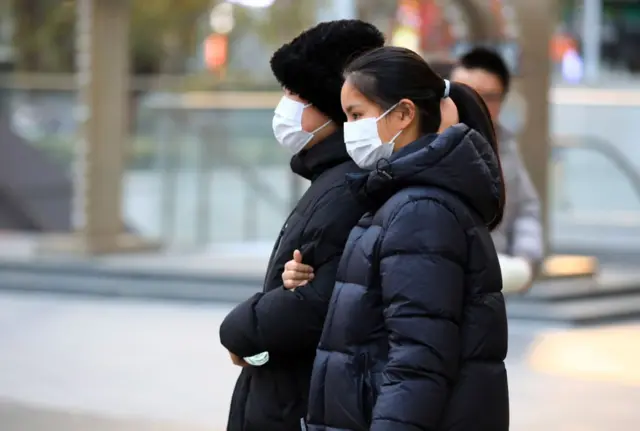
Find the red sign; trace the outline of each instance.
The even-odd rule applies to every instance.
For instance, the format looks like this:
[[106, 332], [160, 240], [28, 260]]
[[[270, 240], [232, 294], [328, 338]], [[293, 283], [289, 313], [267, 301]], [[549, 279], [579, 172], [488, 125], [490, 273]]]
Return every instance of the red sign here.
[[204, 47], [204, 57], [206, 66], [211, 70], [215, 70], [219, 69], [226, 64], [228, 53], [228, 39], [226, 35], [216, 34], [212, 34], [206, 39]]

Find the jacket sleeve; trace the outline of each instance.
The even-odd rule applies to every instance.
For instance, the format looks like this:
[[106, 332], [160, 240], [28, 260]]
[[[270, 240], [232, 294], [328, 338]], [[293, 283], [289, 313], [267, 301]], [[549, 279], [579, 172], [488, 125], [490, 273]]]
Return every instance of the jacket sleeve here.
[[242, 357], [252, 356], [264, 352], [269, 352], [270, 357], [303, 353], [314, 354], [321, 334], [329, 303], [334, 286], [339, 261], [350, 231], [362, 215], [357, 209], [351, 196], [346, 188], [339, 189], [326, 193], [313, 212], [302, 233], [301, 250], [304, 262], [314, 267], [314, 280], [292, 291], [280, 286], [266, 293], [259, 293], [234, 308], [224, 320], [220, 328], [221, 343], [231, 352]]
[[459, 325], [462, 313], [464, 296], [464, 265], [466, 260], [467, 248], [465, 233], [453, 214], [441, 204], [430, 199], [405, 204], [392, 219], [380, 244], [380, 272], [386, 330], [389, 334], [389, 358], [384, 370], [379, 394], [373, 411], [371, 431], [433, 431], [437, 430], [459, 368], [460, 342]]
[[516, 200], [513, 203], [507, 202], [507, 205], [512, 205], [516, 210], [516, 215], [510, 228], [511, 234], [511, 249], [510, 251], [513, 256], [523, 257], [535, 264], [539, 263], [542, 259], [544, 254], [544, 249], [541, 218], [541, 208], [538, 195], [518, 151], [516, 155], [517, 175], [517, 192], [508, 195]]

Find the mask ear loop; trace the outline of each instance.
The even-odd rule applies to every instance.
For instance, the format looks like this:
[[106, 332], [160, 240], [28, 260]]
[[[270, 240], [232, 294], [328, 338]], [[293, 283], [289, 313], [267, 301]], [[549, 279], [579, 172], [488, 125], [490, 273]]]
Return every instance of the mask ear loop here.
[[331, 119], [310, 133], [314, 135], [318, 132], [325, 128], [327, 126], [333, 121]]
[[395, 141], [400, 135], [404, 130], [405, 129], [401, 129], [390, 141], [389, 144], [391, 145], [395, 145]]
[[388, 109], [382, 114], [377, 118], [376, 117], [376, 122], [377, 122], [382, 119], [386, 116], [398, 106], [399, 106], [400, 102], [399, 102], [395, 104]]
[[[387, 115], [398, 106], [399, 106], [400, 102], [398, 102], [392, 106], [386, 111], [376, 119], [376, 122], [383, 118]], [[395, 141], [400, 135], [404, 130], [405, 129], [401, 129], [388, 143], [388, 144], [393, 146], [395, 145]]]
[[[332, 121], [330, 118], [328, 121], [310, 133], [313, 135], [320, 131], [330, 124]], [[308, 103], [305, 105], [303, 105], [303, 110], [313, 105], [312, 103]]]

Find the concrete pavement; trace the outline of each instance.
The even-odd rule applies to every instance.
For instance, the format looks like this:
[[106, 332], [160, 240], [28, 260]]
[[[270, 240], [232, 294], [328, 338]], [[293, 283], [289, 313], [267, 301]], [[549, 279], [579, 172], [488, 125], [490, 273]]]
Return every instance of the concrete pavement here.
[[[231, 306], [211, 304], [150, 303], [119, 300], [107, 301], [91, 298], [1, 293], [0, 298], [0, 430], [5, 431], [170, 431], [222, 430], [226, 420], [228, 401], [238, 370], [231, 364], [225, 351], [218, 343], [218, 326]], [[591, 340], [588, 332], [511, 321], [509, 364], [513, 431], [608, 431], [612, 429], [635, 431], [640, 420], [640, 387], [632, 380], [622, 383], [630, 365], [640, 362], [640, 357], [630, 357], [621, 364], [601, 355], [596, 361], [583, 361], [568, 354]], [[615, 327], [624, 331], [625, 344], [640, 344], [640, 326]], [[610, 349], [611, 337], [593, 336], [592, 349]], [[578, 373], [569, 373], [557, 363], [562, 357], [574, 362]], [[618, 346], [614, 353], [625, 356], [638, 354]], [[570, 350], [559, 349], [559, 342], [548, 342], [565, 333], [562, 343]]]
[[66, 412], [30, 407], [3, 399], [0, 403], [0, 426], [2, 430], [11, 431], [142, 431], [207, 431], [211, 428], [191, 426], [182, 424], [170, 424], [141, 420], [108, 418], [89, 414]]

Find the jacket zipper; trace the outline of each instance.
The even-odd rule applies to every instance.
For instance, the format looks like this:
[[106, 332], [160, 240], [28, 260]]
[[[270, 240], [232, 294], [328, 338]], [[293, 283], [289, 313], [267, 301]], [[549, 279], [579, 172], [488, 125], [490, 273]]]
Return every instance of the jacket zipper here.
[[290, 215], [285, 222], [284, 226], [281, 229], [278, 235], [274, 244], [274, 247], [271, 254], [269, 258], [269, 268], [266, 273], [263, 285], [263, 292], [265, 292], [269, 282], [272, 276], [272, 272], [276, 269], [272, 266], [273, 261], [277, 255], [281, 247], [282, 239], [288, 226], [291, 215]]
[[274, 258], [277, 255], [281, 247], [281, 245], [282, 239], [287, 228], [289, 223], [287, 221], [282, 228], [276, 240], [276, 242], [273, 254]]
[[365, 420], [368, 425], [371, 422], [372, 406], [370, 405], [371, 399], [370, 391], [372, 388], [371, 376], [369, 368], [369, 355], [366, 353], [359, 353], [358, 360], [360, 368], [360, 378], [359, 391], [360, 405]]

